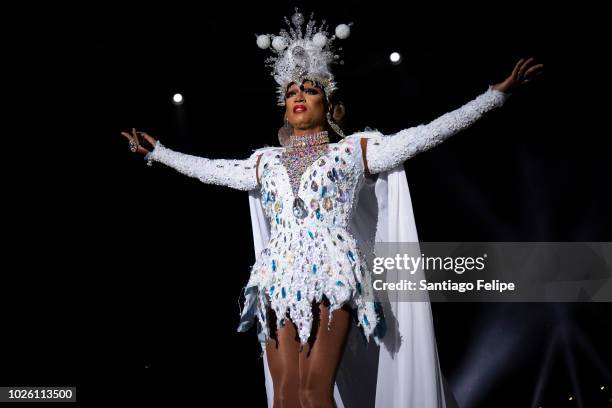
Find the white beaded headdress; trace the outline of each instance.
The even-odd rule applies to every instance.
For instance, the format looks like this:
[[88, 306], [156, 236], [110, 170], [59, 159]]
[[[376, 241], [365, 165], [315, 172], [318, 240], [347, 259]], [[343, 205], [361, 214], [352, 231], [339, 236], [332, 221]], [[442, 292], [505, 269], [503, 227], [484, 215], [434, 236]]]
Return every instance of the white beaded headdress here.
[[350, 27], [352, 23], [338, 25], [335, 30], [335, 35], [329, 36], [324, 20], [322, 20], [320, 27], [316, 28], [312, 12], [304, 31], [301, 31], [305, 21], [303, 14], [296, 8], [290, 22], [288, 18], [284, 18], [289, 30], [281, 29], [279, 35], [267, 34], [256, 35], [256, 42], [260, 49], [272, 48], [274, 55], [265, 60], [266, 65], [272, 68], [271, 74], [277, 83], [278, 106], [285, 106], [284, 98], [288, 85], [293, 82], [299, 85], [305, 80], [311, 80], [323, 89], [327, 98], [337, 89], [333, 74], [330, 70], [332, 63], [344, 64], [335, 50], [333, 43], [336, 38], [345, 39], [350, 35]]

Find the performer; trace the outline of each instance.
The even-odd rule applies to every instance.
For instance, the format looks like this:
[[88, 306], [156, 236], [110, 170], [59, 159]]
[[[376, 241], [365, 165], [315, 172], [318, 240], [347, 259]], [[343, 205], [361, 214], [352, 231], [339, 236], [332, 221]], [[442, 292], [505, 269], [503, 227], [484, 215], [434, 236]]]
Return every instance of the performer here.
[[[249, 192], [256, 256], [245, 291], [246, 296], [238, 330], [245, 331], [256, 323], [263, 354], [269, 405], [276, 407], [340, 406], [415, 407], [444, 407], [449, 405], [443, 377], [440, 372], [429, 302], [382, 304], [374, 298], [365, 243], [372, 239], [379, 241], [418, 241], [403, 162], [470, 126], [487, 112], [502, 105], [515, 88], [530, 81], [542, 72], [542, 64], [534, 65], [533, 58], [520, 60], [505, 80], [489, 87], [475, 99], [427, 124], [406, 129], [389, 136], [370, 130], [345, 136], [340, 126], [344, 106], [334, 100], [336, 85], [330, 65], [338, 60], [333, 41], [349, 37], [351, 25], [339, 24], [331, 37], [323, 23], [317, 30], [312, 14], [306, 26], [303, 16], [297, 9], [290, 21], [285, 18], [289, 31], [282, 29], [279, 35], [258, 35], [255, 42], [262, 49], [272, 48], [273, 56], [266, 60], [278, 85], [278, 104], [285, 107], [284, 125], [279, 132], [280, 147], [259, 148], [244, 160], [207, 159], [173, 151], [145, 132], [121, 132], [129, 141], [131, 151], [143, 153], [148, 163], [159, 162], [206, 183], [221, 185]], [[375, 342], [373, 346], [351, 342], [349, 332]], [[331, 142], [331, 136], [340, 138], [339, 142]]]

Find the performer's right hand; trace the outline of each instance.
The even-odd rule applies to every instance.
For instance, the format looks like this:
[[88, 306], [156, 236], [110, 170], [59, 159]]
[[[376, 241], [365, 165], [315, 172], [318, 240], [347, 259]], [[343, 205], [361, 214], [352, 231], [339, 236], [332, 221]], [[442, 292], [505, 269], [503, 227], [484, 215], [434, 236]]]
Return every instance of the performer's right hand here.
[[[145, 132], [140, 132], [133, 128], [131, 133], [125, 132], [121, 132], [121, 136], [122, 135], [127, 138], [130, 143], [130, 147], [132, 151], [145, 155], [154, 147], [157, 142], [158, 141]], [[148, 148], [144, 148], [145, 143], [142, 142], [146, 142]]]

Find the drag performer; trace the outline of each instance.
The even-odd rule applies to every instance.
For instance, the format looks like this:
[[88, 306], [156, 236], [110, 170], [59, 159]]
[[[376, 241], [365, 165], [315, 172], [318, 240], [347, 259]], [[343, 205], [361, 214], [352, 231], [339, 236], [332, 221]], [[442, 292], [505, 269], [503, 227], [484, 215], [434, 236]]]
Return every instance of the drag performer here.
[[277, 84], [278, 104], [285, 107], [283, 125], [279, 131], [280, 146], [257, 149], [248, 158], [241, 160], [207, 159], [173, 151], [145, 132], [121, 132], [129, 141], [131, 151], [143, 153], [148, 163], [159, 162], [206, 183], [248, 191], [256, 256], [246, 287], [238, 331], [245, 331], [255, 324], [262, 349], [269, 406], [282, 407], [389, 407], [434, 408], [450, 406], [447, 387], [440, 370], [429, 302], [401, 302], [380, 300], [375, 297], [371, 281], [367, 242], [418, 242], [411, 201], [403, 165], [404, 161], [432, 147], [473, 124], [487, 112], [502, 105], [516, 87], [530, 81], [541, 72], [542, 64], [534, 65], [532, 59], [520, 60], [505, 80], [488, 88], [467, 104], [430, 122], [387, 135], [371, 129], [346, 136], [340, 126], [344, 109], [334, 98], [336, 83], [330, 66], [338, 59], [333, 43], [350, 35], [350, 25], [339, 24], [333, 36], [329, 34], [324, 23], [317, 28], [311, 14], [309, 22], [297, 10], [278, 35], [263, 34], [255, 37], [257, 45], [274, 53], [266, 61]]

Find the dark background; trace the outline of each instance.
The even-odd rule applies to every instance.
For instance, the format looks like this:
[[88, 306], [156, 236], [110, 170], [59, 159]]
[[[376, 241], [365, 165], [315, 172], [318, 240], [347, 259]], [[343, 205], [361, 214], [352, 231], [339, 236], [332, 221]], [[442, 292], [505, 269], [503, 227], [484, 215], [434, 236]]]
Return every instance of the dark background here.
[[[257, 48], [254, 33], [277, 33], [294, 8], [327, 20], [332, 31], [338, 23], [354, 22], [349, 40], [338, 41], [345, 64], [336, 68], [341, 95], [348, 107], [348, 133], [370, 126], [387, 134], [428, 121], [467, 102], [509, 74], [518, 59], [533, 56], [545, 65], [545, 76], [515, 93], [501, 110], [492, 112], [471, 128], [405, 163], [421, 241], [611, 241], [610, 153], [611, 149], [609, 41], [602, 11], [585, 2], [571, 7], [530, 3], [489, 6], [342, 2], [288, 2], [200, 4], [49, 6], [6, 14], [24, 21], [8, 32], [11, 75], [6, 75], [8, 124], [13, 124], [4, 140], [6, 198], [6, 268], [1, 306], [5, 322], [0, 382], [7, 385], [77, 385], [79, 401], [119, 400], [205, 403], [213, 395], [226, 405], [265, 406], [262, 363], [255, 333], [237, 334], [238, 298], [254, 259], [247, 193], [199, 183], [158, 164], [149, 169], [141, 158], [131, 154], [119, 132], [134, 127], [148, 132], [173, 149], [212, 158], [246, 158], [255, 147], [276, 143], [276, 131], [282, 123], [282, 109], [276, 106], [275, 84], [263, 62], [269, 52]], [[442, 369], [457, 395], [470, 407], [531, 405], [539, 378], [543, 379], [542, 406], [578, 406], [571, 375], [580, 383], [582, 407], [610, 406], [610, 342], [610, 304], [432, 304]], [[557, 330], [563, 333], [549, 373], [540, 372], [548, 343]], [[398, 67], [387, 63], [389, 52], [400, 51], [404, 59]], [[178, 108], [170, 102], [174, 92], [182, 92], [186, 102]]]

